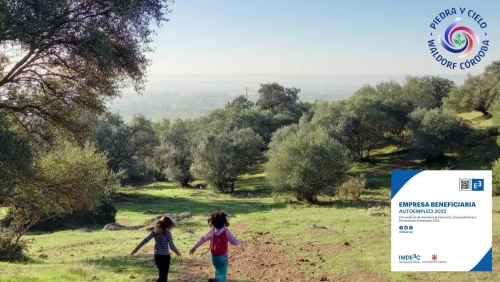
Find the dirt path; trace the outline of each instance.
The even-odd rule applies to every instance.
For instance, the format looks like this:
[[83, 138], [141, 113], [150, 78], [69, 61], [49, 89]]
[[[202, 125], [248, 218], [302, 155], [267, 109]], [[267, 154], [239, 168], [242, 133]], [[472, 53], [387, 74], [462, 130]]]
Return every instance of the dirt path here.
[[[328, 271], [328, 267], [323, 268], [322, 263], [324, 257], [330, 256], [337, 252], [349, 251], [350, 247], [342, 245], [318, 245], [314, 243], [308, 243], [302, 251], [304, 258], [293, 262], [286, 257], [291, 248], [288, 243], [275, 240], [269, 231], [257, 232], [247, 231], [242, 223], [231, 224], [230, 228], [235, 234], [254, 239], [248, 240], [237, 247], [230, 247], [228, 278], [227, 282], [260, 281], [322, 281], [318, 278], [307, 277], [299, 271], [298, 267], [303, 266], [310, 267], [310, 272], [323, 276], [323, 271]], [[179, 270], [181, 274], [176, 281], [185, 282], [193, 282], [206, 281], [214, 274], [209, 260], [208, 245], [202, 245], [194, 256], [186, 260]], [[325, 275], [329, 281], [366, 281], [371, 282], [387, 280], [367, 270], [363, 270], [355, 276], [340, 275], [334, 276]]]
[[[229, 263], [228, 278], [227, 282], [246, 281], [311, 281], [298, 272], [293, 266], [284, 259], [286, 252], [286, 248], [279, 243], [275, 242], [268, 232], [250, 232], [245, 230], [245, 225], [238, 223], [230, 225], [230, 230], [237, 235], [242, 235], [246, 237], [261, 238], [259, 239], [245, 241], [238, 247], [231, 246], [229, 252]], [[180, 270], [181, 275], [177, 281], [188, 282], [195, 282], [204, 281], [213, 276], [213, 271], [209, 259], [208, 247], [207, 243], [198, 249], [196, 254], [185, 261]]]

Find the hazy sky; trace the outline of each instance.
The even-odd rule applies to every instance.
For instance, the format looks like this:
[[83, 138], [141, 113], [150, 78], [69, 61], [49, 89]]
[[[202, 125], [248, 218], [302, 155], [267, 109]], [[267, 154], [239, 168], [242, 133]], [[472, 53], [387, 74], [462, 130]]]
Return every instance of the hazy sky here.
[[[243, 75], [258, 74], [361, 75], [408, 75], [446, 75], [472, 73], [480, 73], [489, 62], [500, 59], [500, 20], [498, 16], [500, 1], [377, 1], [347, 0], [343, 1], [323, 0], [298, 1], [294, 0], [176, 0], [169, 16], [170, 21], [158, 29], [152, 45], [157, 51], [148, 55], [153, 61], [149, 74], [187, 75], [198, 74], [220, 75], [225, 74], [239, 74]], [[444, 35], [444, 30], [457, 16], [462, 18], [459, 24], [469, 27], [477, 33], [482, 42], [485, 30], [490, 41], [490, 48], [480, 64], [467, 70], [449, 70], [437, 63], [432, 56], [427, 43], [431, 39], [437, 39], [437, 34]], [[447, 17], [433, 34], [429, 26], [438, 13], [456, 7], [458, 14]], [[483, 30], [466, 12], [471, 9], [479, 13], [488, 26]], [[452, 61], [461, 62], [457, 55], [446, 52], [441, 47], [440, 52]], [[467, 58], [477, 54], [480, 47], [476, 44]], [[459, 7], [467, 8], [465, 14], [460, 15]]]

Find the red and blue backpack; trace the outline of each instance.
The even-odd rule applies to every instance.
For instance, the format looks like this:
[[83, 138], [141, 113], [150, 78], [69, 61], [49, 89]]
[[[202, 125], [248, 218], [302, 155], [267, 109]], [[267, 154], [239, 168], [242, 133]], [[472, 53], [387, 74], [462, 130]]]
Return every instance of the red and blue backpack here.
[[228, 237], [226, 231], [227, 230], [222, 231], [220, 235], [219, 236], [215, 235], [215, 229], [211, 239], [211, 248], [210, 250], [212, 255], [217, 256], [226, 254], [228, 250]]

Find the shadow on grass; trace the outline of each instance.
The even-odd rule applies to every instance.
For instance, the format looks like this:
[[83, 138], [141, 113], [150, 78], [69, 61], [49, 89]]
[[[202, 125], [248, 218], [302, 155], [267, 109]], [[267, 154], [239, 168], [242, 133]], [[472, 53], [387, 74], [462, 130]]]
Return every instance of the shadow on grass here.
[[0, 258], [0, 262], [4, 262], [20, 264], [27, 264], [25, 265], [34, 264], [39, 264], [42, 262], [40, 261], [28, 256], [24, 253], [22, 254], [17, 254], [10, 258]]
[[235, 182], [235, 189], [231, 196], [238, 198], [255, 198], [272, 197], [272, 188], [267, 184], [266, 179], [264, 174], [260, 171], [255, 174], [248, 174], [241, 177]]
[[[146, 280], [140, 280], [143, 281], [156, 281], [157, 277], [157, 268], [154, 261], [154, 256], [151, 254], [140, 254], [132, 256], [120, 256], [108, 257], [90, 260], [85, 261], [107, 271], [116, 273], [117, 274], [123, 274], [128, 280], [131, 274], [136, 275], [147, 276]], [[175, 281], [185, 282], [190, 281], [205, 281], [210, 277], [203, 276], [192, 272], [186, 273], [190, 269], [179, 265], [179, 262], [176, 257], [172, 257], [169, 272], [169, 278], [176, 276]], [[246, 279], [241, 279], [237, 280], [228, 278], [226, 282], [240, 282], [253, 281]], [[183, 265], [189, 264], [191, 258], [184, 258]], [[207, 266], [210, 264], [207, 260]]]
[[178, 214], [185, 212], [190, 212], [194, 215], [204, 215], [215, 210], [223, 210], [232, 215], [238, 215], [271, 210], [270, 209], [284, 207], [282, 205], [271, 202], [264, 202], [256, 200], [229, 198], [219, 198], [215, 197], [202, 200], [197, 200], [192, 198], [177, 196], [171, 197], [167, 196], [147, 195], [147, 200], [136, 197], [132, 199], [113, 203], [121, 211], [149, 214], [148, 210], [153, 211], [159, 214], [165, 213]]
[[[220, 193], [222, 195], [229, 195], [237, 197], [255, 198], [270, 197], [272, 194], [272, 189], [266, 182], [265, 176], [262, 171], [258, 171], [253, 174], [247, 174], [238, 178], [235, 183], [235, 189], [233, 193]], [[132, 190], [136, 192], [140, 192], [144, 190], [158, 190], [162, 191], [165, 190], [178, 189], [192, 192], [193, 196], [196, 196], [208, 192], [218, 193], [213, 191], [209, 184], [203, 180], [197, 180], [192, 182], [190, 186], [186, 187], [180, 187], [177, 183], [169, 182], [159, 182], [137, 187], [128, 187], [124, 189]], [[115, 198], [121, 198], [125, 197], [130, 198], [141, 198], [147, 200], [149, 195], [144, 195], [140, 193], [128, 193], [121, 191], [123, 192], [118, 192]]]
[[372, 158], [368, 161], [367, 162], [374, 165], [384, 164], [391, 163], [400, 159], [402, 159], [410, 157], [410, 150], [408, 149], [402, 149], [404, 150], [400, 150], [391, 152], [381, 153], [376, 153], [378, 154], [372, 156]]
[[[86, 263], [92, 264], [101, 268], [107, 271], [117, 273], [122, 273], [125, 275], [129, 275], [132, 273], [139, 273], [143, 275], [152, 275], [151, 277], [152, 279], [157, 272], [157, 268], [154, 261], [154, 256], [151, 254], [137, 254], [133, 256], [127, 255], [119, 256], [105, 257], [97, 259], [93, 259], [85, 260]], [[170, 273], [175, 273], [177, 268], [177, 261], [173, 259], [171, 265]]]

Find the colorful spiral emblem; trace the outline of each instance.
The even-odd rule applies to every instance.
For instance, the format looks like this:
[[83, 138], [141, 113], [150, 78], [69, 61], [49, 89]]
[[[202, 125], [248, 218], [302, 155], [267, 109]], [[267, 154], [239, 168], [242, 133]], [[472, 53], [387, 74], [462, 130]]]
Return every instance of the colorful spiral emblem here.
[[444, 48], [448, 51], [452, 53], [461, 53], [460, 57], [466, 57], [470, 52], [473, 48], [474, 44], [474, 39], [479, 45], [480, 43], [479, 36], [475, 32], [469, 28], [464, 26], [454, 27], [457, 25], [461, 18], [456, 18], [447, 28], [444, 35], [444, 41], [438, 34], [438, 43]]

